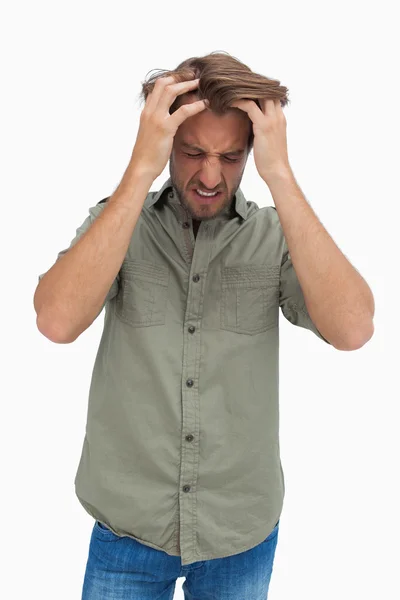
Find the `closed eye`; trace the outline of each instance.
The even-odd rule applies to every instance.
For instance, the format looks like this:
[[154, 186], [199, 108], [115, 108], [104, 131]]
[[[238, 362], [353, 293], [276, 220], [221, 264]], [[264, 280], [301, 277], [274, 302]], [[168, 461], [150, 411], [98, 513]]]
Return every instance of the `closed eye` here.
[[[187, 156], [191, 158], [197, 158], [202, 156], [202, 154], [195, 154], [183, 153]], [[231, 163], [237, 162], [240, 160], [238, 159], [234, 159], [227, 157], [222, 157], [229, 162], [233, 162]]]

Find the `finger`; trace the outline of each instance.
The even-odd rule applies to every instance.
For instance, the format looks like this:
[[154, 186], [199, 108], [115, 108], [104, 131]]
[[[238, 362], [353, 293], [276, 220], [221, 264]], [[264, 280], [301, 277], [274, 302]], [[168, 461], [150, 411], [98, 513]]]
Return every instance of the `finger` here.
[[153, 112], [156, 108], [160, 97], [164, 90], [166, 85], [171, 84], [175, 82], [175, 78], [172, 76], [168, 76], [164, 77], [159, 77], [156, 81], [152, 90], [147, 97], [146, 101], [145, 106], [149, 111], [149, 112]]
[[251, 120], [256, 124], [261, 124], [264, 115], [262, 111], [253, 100], [237, 100], [230, 105], [237, 108], [242, 110], [247, 113]]
[[171, 106], [177, 97], [178, 96], [188, 92], [194, 90], [198, 87], [199, 79], [195, 79], [173, 84], [168, 84], [163, 91], [163, 92], [159, 99], [156, 109], [161, 111], [164, 113], [168, 113]]
[[264, 97], [261, 101], [263, 107], [263, 111], [265, 115], [276, 116], [276, 106], [275, 104], [276, 100], [269, 99]]
[[286, 118], [284, 113], [283, 110], [280, 100], [276, 100], [275, 103], [276, 113], [278, 117], [279, 117], [286, 122]]
[[195, 102], [183, 105], [173, 113], [170, 118], [170, 121], [176, 131], [178, 128], [187, 118], [196, 114], [208, 107], [207, 100], [200, 100]]

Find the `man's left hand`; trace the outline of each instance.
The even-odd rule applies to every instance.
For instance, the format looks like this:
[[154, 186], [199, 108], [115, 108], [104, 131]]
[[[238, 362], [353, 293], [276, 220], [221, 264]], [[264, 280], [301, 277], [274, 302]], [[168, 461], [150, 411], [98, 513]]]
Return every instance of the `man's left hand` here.
[[254, 137], [253, 153], [256, 167], [263, 180], [268, 184], [268, 180], [275, 175], [291, 173], [288, 157], [286, 131], [286, 119], [279, 100], [265, 99], [258, 100], [263, 108], [262, 111], [254, 100], [235, 100], [230, 106], [240, 109], [246, 112], [251, 120], [253, 125]]

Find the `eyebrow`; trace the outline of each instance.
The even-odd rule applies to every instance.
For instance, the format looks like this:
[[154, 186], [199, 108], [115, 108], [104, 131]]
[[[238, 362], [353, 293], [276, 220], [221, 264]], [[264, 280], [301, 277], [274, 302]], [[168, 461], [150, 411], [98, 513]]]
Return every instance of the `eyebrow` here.
[[[195, 145], [184, 142], [182, 142], [181, 145], [186, 148], [189, 149], [195, 150], [202, 153], [206, 152], [201, 148]], [[216, 154], [223, 155], [236, 155], [240, 154], [244, 152], [244, 148], [239, 148], [241, 149], [236, 149], [227, 151], [224, 153], [218, 153]]]

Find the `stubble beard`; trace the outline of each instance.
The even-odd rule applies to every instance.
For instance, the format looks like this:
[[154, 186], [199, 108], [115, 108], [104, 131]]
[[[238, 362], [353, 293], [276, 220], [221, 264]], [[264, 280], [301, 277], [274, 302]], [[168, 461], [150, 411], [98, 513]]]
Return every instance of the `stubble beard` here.
[[[241, 177], [234, 188], [233, 192], [228, 196], [220, 207], [218, 211], [211, 214], [203, 214], [194, 210], [192, 203], [186, 200], [183, 187], [176, 175], [172, 157], [171, 156], [169, 163], [169, 167], [171, 182], [176, 193], [179, 201], [181, 204], [187, 211], [193, 220], [210, 220], [215, 218], [224, 212], [231, 212], [233, 209], [233, 200], [236, 192], [240, 185]], [[205, 205], [205, 209], [207, 209], [213, 205]], [[226, 194], [225, 189], [223, 194]]]

